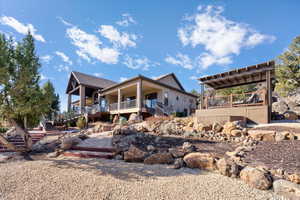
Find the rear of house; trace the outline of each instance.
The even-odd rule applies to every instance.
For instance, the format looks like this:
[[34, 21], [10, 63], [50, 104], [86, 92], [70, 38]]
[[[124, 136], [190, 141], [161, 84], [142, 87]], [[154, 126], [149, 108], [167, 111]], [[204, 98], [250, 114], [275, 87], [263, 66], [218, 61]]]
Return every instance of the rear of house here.
[[[72, 72], [70, 77], [68, 86], [66, 91], [69, 96], [68, 101], [68, 111], [72, 110], [80, 114], [87, 113], [91, 116], [96, 116], [102, 112], [108, 112], [112, 115], [128, 115], [132, 113], [137, 113], [143, 115], [144, 117], [158, 115], [169, 115], [174, 114], [182, 116], [187, 116], [195, 112], [197, 100], [197, 96], [190, 93], [186, 92], [177, 78], [173, 73], [165, 75], [155, 79], [153, 79], [140, 75], [127, 80], [120, 83], [116, 83], [107, 79], [99, 78], [77, 72]], [[72, 102], [72, 95], [79, 96], [79, 100]]]

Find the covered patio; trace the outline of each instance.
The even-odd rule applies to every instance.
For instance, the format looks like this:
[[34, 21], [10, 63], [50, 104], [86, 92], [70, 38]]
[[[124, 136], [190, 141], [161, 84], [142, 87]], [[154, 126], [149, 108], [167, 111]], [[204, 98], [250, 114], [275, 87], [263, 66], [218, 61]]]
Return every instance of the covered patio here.
[[[254, 123], [269, 123], [271, 119], [272, 105], [272, 80], [275, 76], [275, 64], [274, 60], [269, 62], [263, 63], [218, 74], [204, 77], [199, 79], [201, 87], [201, 103], [198, 110], [196, 112], [197, 120], [206, 122], [208, 123], [217, 121], [221, 122], [234, 120], [238, 119]], [[222, 96], [204, 96], [204, 86], [211, 88], [217, 91], [222, 89], [251, 84], [257, 84], [260, 83], [265, 86], [253, 92], [248, 92], [240, 94], [233, 94]]]

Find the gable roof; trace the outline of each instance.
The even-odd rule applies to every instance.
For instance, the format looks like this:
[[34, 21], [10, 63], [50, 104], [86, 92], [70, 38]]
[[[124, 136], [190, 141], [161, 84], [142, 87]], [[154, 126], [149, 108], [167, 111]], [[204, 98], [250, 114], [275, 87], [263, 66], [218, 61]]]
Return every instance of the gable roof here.
[[83, 85], [90, 86], [98, 88], [105, 88], [110, 86], [116, 84], [116, 82], [106, 79], [97, 77], [95, 76], [89, 75], [79, 72], [73, 71], [72, 73], [77, 81], [78, 81], [78, 83]]
[[178, 85], [182, 91], [186, 91], [185, 90], [179, 81], [174, 73], [168, 73], [170, 74], [163, 75], [159, 77], [154, 79], [154, 80], [159, 81], [168, 77], [172, 77]]
[[105, 92], [109, 90], [114, 89], [122, 85], [130, 82], [136, 80], [140, 79], [148, 81], [152, 83], [157, 84], [170, 89], [177, 91], [190, 96], [196, 98], [197, 98], [197, 96], [191, 93], [184, 91], [186, 90], [179, 89], [170, 85], [166, 84], [162, 82], [157, 81], [157, 80], [146, 77], [142, 75], [138, 75], [138, 76], [128, 79], [120, 83], [117, 83], [101, 90], [103, 92]]

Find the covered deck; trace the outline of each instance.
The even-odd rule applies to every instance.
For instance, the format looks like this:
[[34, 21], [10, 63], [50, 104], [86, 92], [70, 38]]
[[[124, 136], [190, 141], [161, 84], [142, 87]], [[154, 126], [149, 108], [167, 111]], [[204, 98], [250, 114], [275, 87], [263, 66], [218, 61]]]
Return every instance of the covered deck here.
[[162, 88], [157, 85], [151, 83], [146, 81], [141, 78], [135, 78], [132, 80], [128, 80], [128, 82], [105, 89], [101, 93], [100, 100], [102, 108], [110, 112], [110, 114], [116, 114], [139, 113], [147, 113], [154, 114], [156, 109], [157, 104], [160, 100], [159, 96], [160, 97], [162, 92]]
[[[271, 118], [272, 92], [272, 80], [275, 76], [275, 64], [274, 60], [269, 62], [263, 63], [256, 65], [238, 69], [210, 76], [203, 77], [199, 79], [201, 86], [201, 103], [199, 108], [196, 112], [197, 120], [209, 123], [215, 122], [217, 121], [222, 123], [226, 121], [239, 119], [254, 123], [269, 123]], [[260, 83], [265, 86], [253, 92], [249, 92], [240, 94], [233, 94], [222, 96], [206, 96], [204, 90], [204, 86], [212, 88], [216, 90], [251, 84], [256, 84]]]

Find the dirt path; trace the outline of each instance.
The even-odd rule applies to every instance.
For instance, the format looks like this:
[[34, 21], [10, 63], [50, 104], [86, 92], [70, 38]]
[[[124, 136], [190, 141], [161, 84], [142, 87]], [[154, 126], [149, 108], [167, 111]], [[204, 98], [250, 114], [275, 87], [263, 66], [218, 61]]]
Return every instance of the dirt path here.
[[191, 200], [202, 199], [210, 200], [221, 199], [237, 199], [235, 200], [247, 199], [264, 200], [269, 199], [276, 200], [283, 199], [268, 191], [261, 191], [251, 188], [239, 180], [226, 177], [212, 173], [203, 172], [186, 168], [178, 170], [170, 169], [165, 165], [148, 165], [128, 163], [113, 160], [77, 159], [62, 158], [53, 160], [33, 161], [23, 161], [0, 164], [0, 199], [10, 200], [35, 199], [73, 199], [71, 200], [98, 199], [114, 200], [121, 199], [162, 199], [183, 200], [187, 199]]

